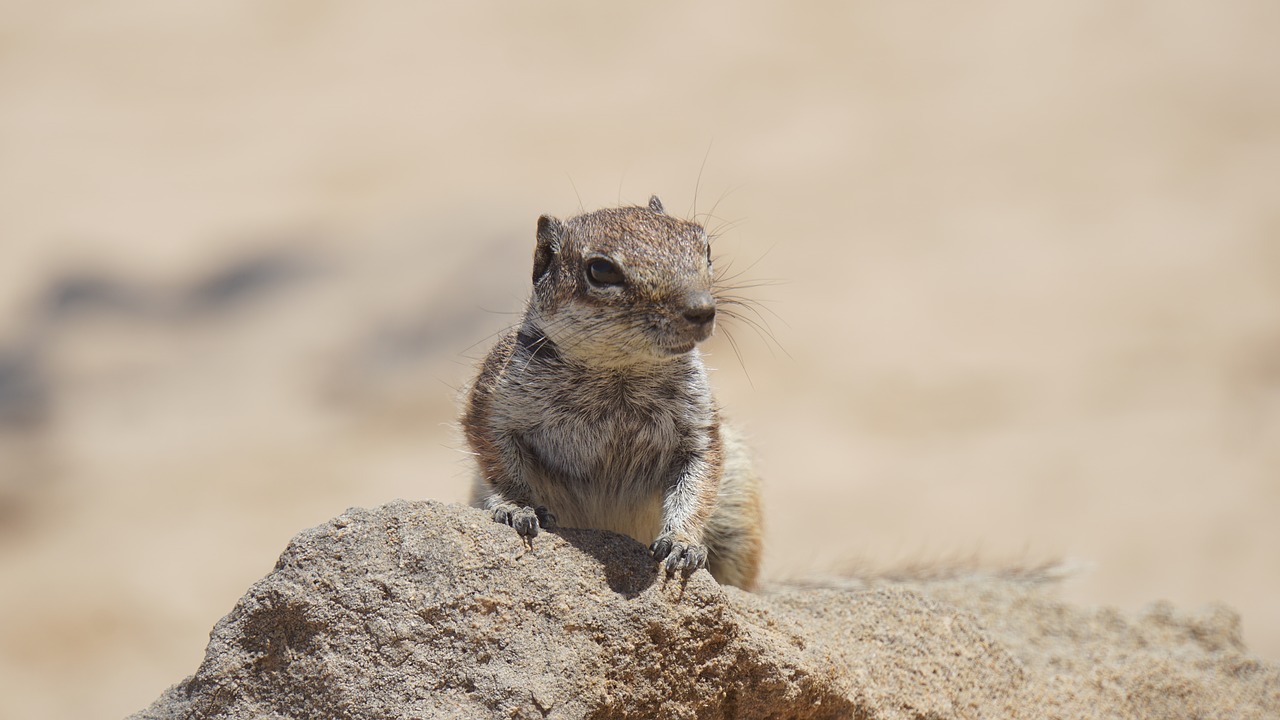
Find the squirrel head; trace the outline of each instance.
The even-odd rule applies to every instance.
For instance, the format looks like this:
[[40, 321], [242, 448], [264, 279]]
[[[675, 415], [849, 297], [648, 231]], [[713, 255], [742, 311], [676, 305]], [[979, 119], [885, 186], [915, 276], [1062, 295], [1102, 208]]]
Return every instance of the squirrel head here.
[[539, 217], [533, 269], [533, 291], [529, 314], [542, 333], [567, 357], [583, 363], [604, 366], [631, 366], [667, 362], [690, 352], [714, 331], [716, 309], [709, 239], [701, 225], [667, 215], [658, 196], [653, 196], [646, 207], [607, 208], [561, 221], [549, 216]]

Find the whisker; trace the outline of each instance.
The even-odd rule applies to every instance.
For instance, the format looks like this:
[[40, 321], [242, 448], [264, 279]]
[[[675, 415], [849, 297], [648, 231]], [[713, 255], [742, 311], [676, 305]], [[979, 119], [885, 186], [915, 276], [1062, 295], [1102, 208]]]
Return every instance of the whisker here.
[[[715, 212], [721, 202], [731, 195], [734, 192], [743, 186], [739, 185], [731, 188], [722, 194], [716, 201], [708, 212], [701, 216], [710, 219], [719, 219], [715, 216]], [[720, 227], [714, 232], [709, 234], [717, 237], [720, 233]], [[733, 224], [736, 224], [740, 221], [733, 221]]]
[[[474, 342], [459, 352], [458, 355], [468, 358], [474, 362], [481, 360], [484, 356], [473, 356], [466, 354], [478, 346], [489, 341], [498, 336], [504, 335], [519, 326], [514, 324], [499, 329]], [[486, 356], [488, 351], [486, 350]]]
[[696, 211], [698, 195], [701, 183], [701, 179], [713, 146], [713, 142], [709, 142], [708, 146], [701, 163], [699, 169], [695, 182], [695, 186], [692, 206], [687, 217], [693, 218], [697, 217]]
[[566, 176], [569, 181], [578, 201], [578, 207], [579, 213], [586, 212], [582, 198], [570, 173], [566, 172]]
[[[776, 242], [767, 249], [749, 265], [741, 271], [729, 277], [719, 277], [716, 279], [720, 281], [727, 280], [731, 280], [741, 276], [755, 267], [776, 248]], [[732, 266], [732, 259], [725, 269], [726, 273]]]
[[758, 321], [751, 317], [730, 309], [726, 309], [721, 312], [730, 319], [741, 322], [750, 327], [764, 340], [772, 356], [774, 356], [774, 346], [790, 359], [795, 360], [782, 344], [778, 341], [771, 328], [768, 327], [767, 322]]
[[720, 279], [716, 284], [717, 289], [729, 290], [752, 289], [764, 287], [774, 287], [792, 285], [791, 281], [776, 279], [764, 279], [732, 284], [724, 284], [722, 280], [731, 280], [742, 275], [744, 273], [739, 273], [732, 278], [726, 278]]
[[755, 387], [749, 372], [746, 367], [745, 362], [741, 353], [738, 345], [732, 333], [728, 328], [724, 328], [724, 336], [729, 343], [750, 386], [754, 391]]
[[717, 302], [725, 305], [743, 308], [749, 310], [753, 313], [764, 323], [768, 324], [768, 319], [760, 312], [763, 310], [771, 315], [785, 326], [790, 327], [790, 325], [785, 318], [768, 306], [767, 301], [746, 298], [739, 296], [716, 296]]
[[736, 229], [745, 222], [745, 219], [730, 220], [713, 216], [708, 216], [708, 219], [720, 221], [714, 228], [707, 228], [706, 231], [708, 235], [713, 241], [721, 238]]

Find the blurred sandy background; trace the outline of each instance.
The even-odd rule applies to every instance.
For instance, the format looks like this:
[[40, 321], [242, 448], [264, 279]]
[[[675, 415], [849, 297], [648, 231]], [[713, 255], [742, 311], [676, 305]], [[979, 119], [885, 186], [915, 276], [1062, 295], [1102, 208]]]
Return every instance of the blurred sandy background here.
[[1220, 600], [1243, 612], [1246, 642], [1261, 656], [1280, 660], [1280, 52], [1280, 5], [1271, 0], [1219, 2], [905, 3], [678, 4], [452, 3], [354, 4], [276, 0], [269, 2], [0, 3], [0, 718], [114, 718], [140, 709], [199, 664], [209, 630], [298, 531], [355, 506], [402, 498], [464, 499], [469, 467], [454, 433], [455, 395], [495, 332], [514, 320], [526, 290], [535, 218], [660, 196], [675, 213], [714, 212], [717, 252], [768, 285], [755, 289], [781, 351], [740, 324], [741, 363], [721, 335], [708, 347], [722, 403], [751, 434], [768, 482], [768, 576], [782, 578], [859, 564], [876, 567], [977, 556], [996, 562], [1064, 556], [1091, 566], [1065, 586], [1070, 599], [1134, 609], [1162, 597], [1189, 608]]

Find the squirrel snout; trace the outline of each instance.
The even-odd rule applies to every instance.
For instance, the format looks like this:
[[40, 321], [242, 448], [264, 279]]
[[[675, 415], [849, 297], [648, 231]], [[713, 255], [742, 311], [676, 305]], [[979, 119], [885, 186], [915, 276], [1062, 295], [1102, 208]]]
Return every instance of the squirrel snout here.
[[690, 296], [687, 300], [687, 306], [683, 313], [683, 317], [692, 324], [702, 326], [715, 320], [716, 310], [715, 300], [710, 293], [699, 293]]

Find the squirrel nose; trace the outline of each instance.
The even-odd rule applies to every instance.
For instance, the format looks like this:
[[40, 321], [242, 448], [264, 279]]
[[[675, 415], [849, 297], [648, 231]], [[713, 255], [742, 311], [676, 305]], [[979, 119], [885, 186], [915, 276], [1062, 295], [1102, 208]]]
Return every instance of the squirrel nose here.
[[714, 299], [709, 293], [700, 293], [689, 298], [688, 305], [683, 313], [683, 317], [688, 321], [696, 325], [705, 325], [714, 320], [716, 313], [716, 307]]

